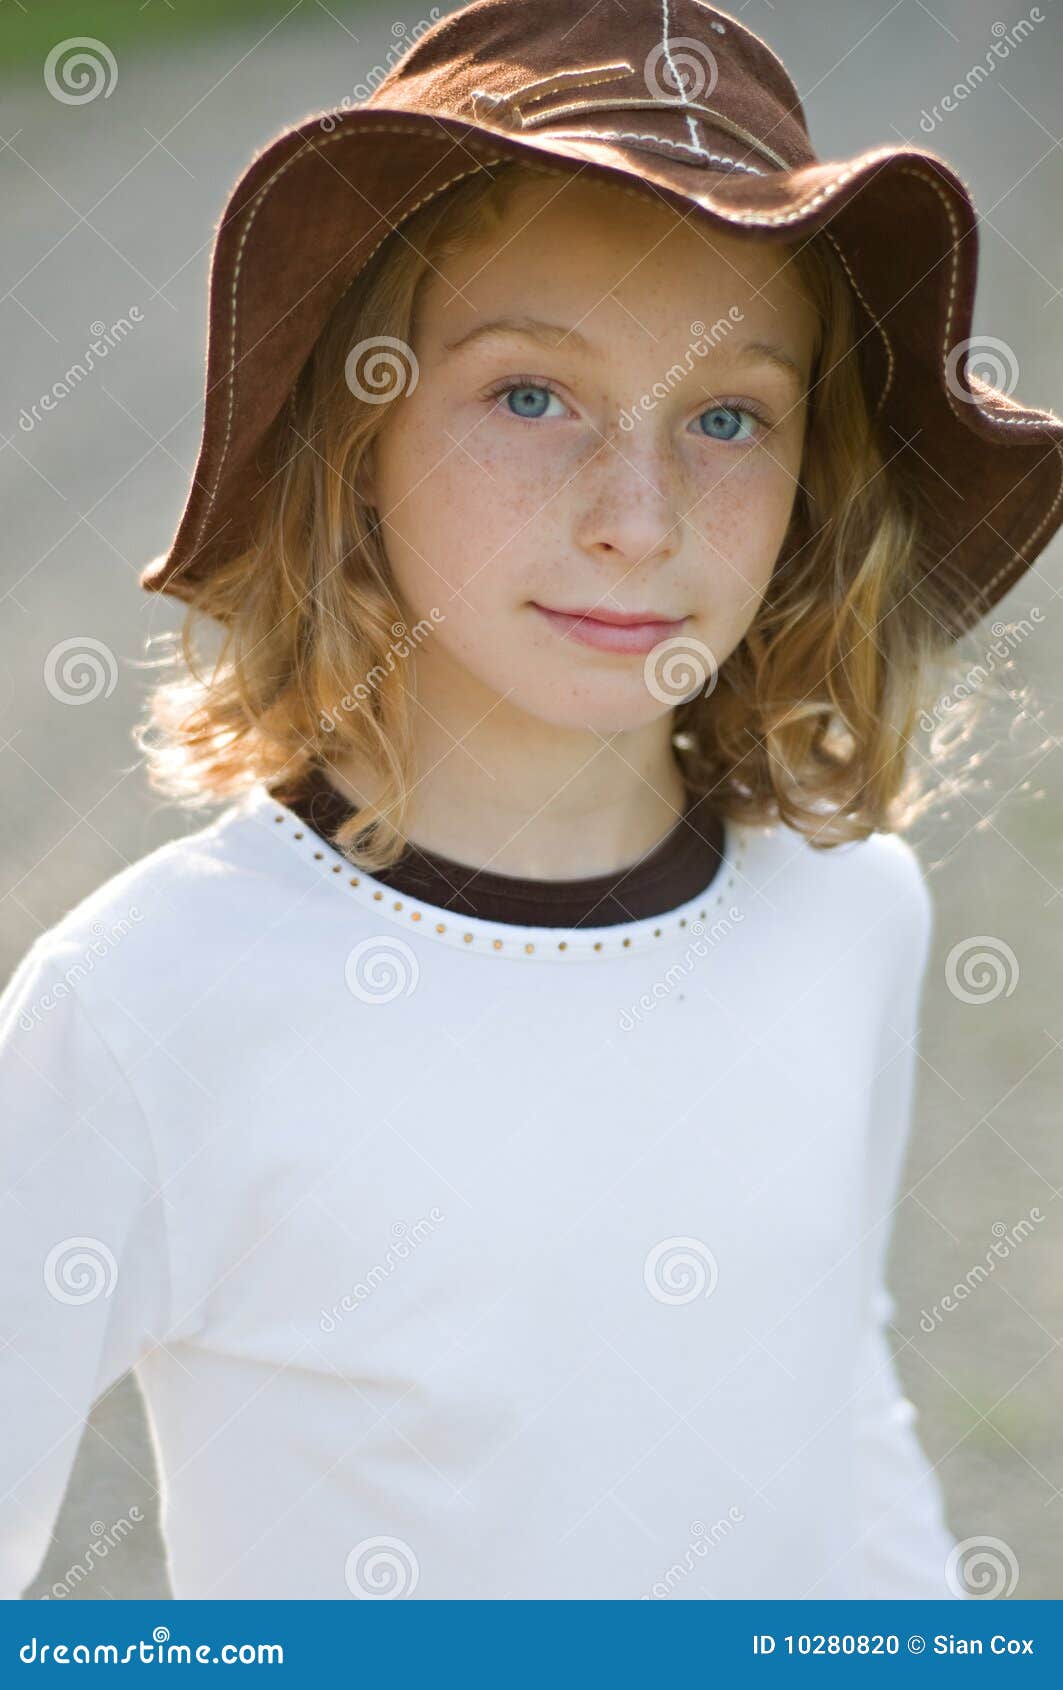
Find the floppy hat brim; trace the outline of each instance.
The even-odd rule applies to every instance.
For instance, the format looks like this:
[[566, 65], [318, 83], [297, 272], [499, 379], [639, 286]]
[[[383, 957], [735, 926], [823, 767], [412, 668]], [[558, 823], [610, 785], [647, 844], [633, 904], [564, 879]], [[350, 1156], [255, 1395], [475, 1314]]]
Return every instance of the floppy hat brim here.
[[281, 133], [251, 163], [232, 191], [220, 222], [212, 255], [204, 416], [199, 454], [185, 508], [170, 548], [140, 573], [143, 588], [191, 601], [210, 570], [246, 547], [259, 500], [278, 468], [278, 429], [294, 382], [337, 300], [392, 231], [443, 189], [490, 162], [522, 159], [567, 175], [577, 171], [666, 203], [709, 228], [787, 243], [827, 231], [866, 314], [857, 352], [887, 453], [908, 459], [929, 532], [940, 539], [932, 571], [948, 608], [947, 631], [954, 638], [978, 621], [1028, 569], [1063, 521], [1063, 420], [980, 381], [955, 354], [972, 340], [978, 232], [971, 194], [950, 165], [933, 153], [908, 147], [880, 147], [847, 159], [758, 174], [690, 167], [635, 143], [542, 133], [522, 135], [452, 117], [377, 106], [311, 118]]

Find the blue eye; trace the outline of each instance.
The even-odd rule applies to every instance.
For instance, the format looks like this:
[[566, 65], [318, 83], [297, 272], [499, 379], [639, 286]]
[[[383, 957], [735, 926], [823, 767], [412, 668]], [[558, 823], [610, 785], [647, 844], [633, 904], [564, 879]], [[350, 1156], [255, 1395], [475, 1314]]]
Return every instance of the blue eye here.
[[545, 409], [538, 404], [541, 399], [547, 406], [551, 397], [556, 397], [552, 389], [540, 384], [526, 383], [502, 390], [497, 396], [506, 398], [507, 405], [513, 415], [523, 418], [537, 419], [545, 414]]
[[[706, 417], [710, 420], [710, 425], [718, 424], [725, 428], [735, 425], [740, 427], [736, 420], [744, 416], [753, 418], [754, 422], [762, 421], [755, 412], [738, 407], [724, 406], [716, 406], [702, 413], [698, 420], [700, 425]], [[721, 433], [713, 433], [710, 426], [701, 430], [710, 438], [730, 442], [737, 437], [735, 432]], [[752, 434], [747, 434], [744, 438], [750, 438]]]
[[[550, 415], [548, 408], [552, 398], [561, 409], [551, 414], [556, 417], [567, 415], [563, 398], [549, 382], [521, 377], [493, 389], [490, 397], [495, 404], [504, 398], [509, 415], [522, 420], [540, 420]], [[766, 417], [749, 405], [716, 405], [703, 412], [698, 419], [699, 425], [709, 418], [708, 426], [700, 428], [704, 437], [723, 443], [746, 443], [770, 426]], [[741, 419], [750, 419], [744, 425]]]

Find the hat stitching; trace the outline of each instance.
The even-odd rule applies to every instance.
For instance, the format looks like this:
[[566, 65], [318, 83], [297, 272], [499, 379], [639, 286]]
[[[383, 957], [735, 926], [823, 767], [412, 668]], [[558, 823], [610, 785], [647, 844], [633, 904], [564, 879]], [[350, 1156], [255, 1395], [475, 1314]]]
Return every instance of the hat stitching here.
[[554, 92], [565, 92], [569, 87], [590, 86], [616, 80], [619, 73], [634, 74], [634, 67], [625, 60], [583, 68], [579, 67], [561, 70], [506, 92], [500, 92], [479, 88], [471, 90], [471, 101], [482, 100], [490, 106], [507, 106], [519, 97], [529, 104], [538, 102]]
[[[896, 149], [887, 146], [861, 157], [809, 199], [785, 212], [728, 211], [727, 215], [734, 221], [765, 225], [779, 225], [794, 221], [834, 195], [855, 174], [873, 158], [896, 157]], [[948, 217], [953, 238], [950, 250], [952, 265], [946, 326], [944, 355], [947, 359], [947, 336], [951, 320], [957, 272], [958, 225], [953, 208], [940, 185], [926, 171], [912, 167], [902, 167], [902, 173], [926, 182], [940, 199]], [[993, 416], [993, 421], [1013, 426], [1039, 426], [1045, 422], [1061, 422], [1053, 413], [1022, 407], [1027, 414], [1021, 417]], [[946, 396], [957, 417], [963, 418], [945, 381]]]
[[757, 167], [717, 154], [706, 151], [703, 145], [679, 141], [650, 132], [581, 129], [577, 130], [551, 129], [551, 134], [563, 138], [580, 140], [584, 138], [627, 141], [651, 141], [695, 156], [705, 163], [722, 163], [739, 170], [759, 175], [765, 175]]
[[[524, 121], [523, 127], [531, 128], [570, 114], [581, 115], [590, 111], [651, 109], [657, 111], [677, 109], [690, 113], [699, 113], [710, 120], [710, 124], [733, 136], [779, 169], [788, 171], [791, 167], [785, 158], [720, 111], [696, 101], [667, 100], [654, 97], [631, 97], [579, 102], [534, 114]], [[698, 151], [704, 154], [705, 148], [698, 135]]]
[[[765, 225], [779, 225], [796, 220], [836, 193], [862, 166], [875, 157], [896, 157], [896, 149], [887, 146], [865, 155], [807, 200], [785, 212], [775, 213], [747, 212], [736, 209], [726, 214], [734, 221]], [[953, 209], [941, 186], [925, 171], [911, 167], [902, 167], [902, 173], [926, 182], [939, 198], [947, 214], [954, 238], [950, 252], [952, 263], [948, 316], [950, 323], [957, 270], [956, 250], [958, 226]], [[993, 416], [991, 420], [1010, 426], [1041, 426], [1045, 421], [1058, 423], [1062, 420], [1053, 413], [1028, 407], [1022, 407], [1027, 414], [1021, 417]], [[955, 402], [945, 382], [944, 386], [951, 407], [955, 410]], [[947, 357], [947, 328], [945, 357]], [[709, 196], [698, 196], [703, 200]], [[962, 419], [963, 413], [956, 411]]]
[[888, 361], [888, 366], [885, 384], [874, 409], [874, 415], [878, 414], [882, 407], [892, 384], [895, 363], [893, 349], [886, 329], [869, 304], [852, 271], [841, 247], [825, 225], [820, 232], [829, 240], [848, 276], [854, 291], [860, 300], [873, 324], [878, 330], [885, 344]]
[[[620, 139], [650, 140], [685, 149], [706, 160], [717, 160], [720, 156], [707, 152], [691, 113], [701, 113], [780, 169], [790, 168], [786, 159], [720, 112], [699, 102], [648, 97], [614, 98], [573, 102], [528, 114], [516, 101], [523, 95], [520, 88], [498, 95], [479, 89], [473, 91], [470, 102], [479, 121], [516, 118], [521, 129], [532, 129], [571, 115], [580, 116], [595, 111], [651, 109], [655, 111], [677, 109], [686, 114], [693, 140], [685, 144], [650, 132], [643, 134], [580, 130], [550, 132]], [[736, 165], [736, 167], [763, 174], [752, 165]], [[548, 96], [544, 94], [534, 97], [539, 100]]]
[[1041, 522], [1020, 548], [1014, 548], [1014, 555], [1000, 567], [983, 587], [976, 589], [979, 596], [984, 599], [1008, 573], [1012, 571], [1016, 563], [1024, 561], [1022, 555], [1033, 547], [1039, 536], [1051, 519], [1058, 507], [1063, 496], [1063, 442], [1055, 441], [1053, 446], [1059, 460], [1060, 478], [1060, 485], [1055, 498]]
[[[635, 97], [576, 102], [527, 115], [525, 106], [539, 103], [555, 92], [567, 93], [569, 87], [590, 86], [617, 79], [619, 73], [634, 74], [634, 67], [625, 60], [586, 68], [592, 72], [606, 71], [605, 75], [589, 75], [579, 67], [558, 71], [518, 87], [497, 93], [483, 88], [472, 90], [471, 101], [476, 117], [514, 118], [525, 128], [571, 115], [581, 115], [597, 110], [675, 107], [684, 113], [689, 139], [686, 144], [652, 133], [581, 131], [599, 138], [649, 142], [687, 152], [707, 163], [717, 163], [759, 174], [756, 168], [706, 150], [693, 113], [700, 111], [780, 168], [787, 169], [787, 161], [725, 115], [679, 93], [674, 100], [664, 97], [639, 98]], [[668, 0], [662, 0], [660, 50], [678, 90], [685, 88], [671, 53]], [[713, 25], [723, 34], [723, 25], [716, 21]]]
[[[308, 147], [297, 150], [273, 175], [256, 195], [238, 244], [230, 293], [231, 315], [230, 348], [230, 365], [227, 377], [229, 390], [225, 430], [215, 480], [209, 492], [206, 508], [191, 542], [193, 554], [197, 548], [215, 500], [226, 461], [231, 432], [235, 393], [236, 345], [238, 311], [237, 294], [244, 249], [257, 213], [268, 194], [291, 164], [316, 148]], [[501, 162], [501, 155], [492, 155], [466, 170], [458, 173], [416, 202], [405, 215], [410, 216], [422, 205], [458, 181], [491, 163]], [[390, 228], [374, 246], [363, 262], [364, 269], [391, 232]], [[342, 138], [343, 130], [327, 136], [321, 143], [322, 147]], [[402, 133], [402, 128], [390, 126], [391, 132]]]
[[[945, 324], [943, 336], [943, 357], [947, 360], [955, 300], [958, 269], [957, 254], [959, 243], [958, 222], [953, 208], [940, 184], [925, 172], [909, 167], [902, 167], [902, 173], [927, 181], [937, 195], [946, 212], [952, 236], [950, 251], [952, 262]], [[1020, 547], [1013, 547], [1013, 554], [976, 593], [984, 601], [999, 582], [1013, 570], [1022, 553], [1030, 549], [1049, 522], [1063, 497], [1063, 447], [1059, 441], [1054, 443], [1059, 460], [1061, 479], [1055, 498], [1036, 529]], [[1022, 426], [1034, 426], [1043, 421], [1061, 421], [1051, 413], [1040, 413], [1034, 416], [1020, 417], [997, 416], [995, 421]], [[948, 403], [957, 416], [962, 417], [946, 378], [944, 385]]]
[[[234, 405], [236, 360], [237, 294], [244, 249], [259, 208], [276, 183], [293, 162], [318, 148], [308, 145], [294, 152], [256, 194], [237, 248], [230, 298], [231, 315], [229, 389], [226, 423], [216, 478], [209, 492], [206, 507], [190, 544], [193, 554], [205, 529], [219, 487], [228, 451]], [[783, 213], [743, 212], [736, 210], [727, 214], [732, 220], [769, 226], [793, 221], [838, 192], [853, 175], [875, 157], [895, 157], [895, 149], [887, 146], [865, 155], [797, 207]], [[446, 188], [487, 165], [506, 161], [504, 155], [489, 155], [468, 170], [456, 174], [410, 207], [404, 218]], [[1038, 412], [1025, 417], [998, 417], [993, 420], [1012, 426], [1037, 426], [1046, 421], [1059, 422], [1053, 413]], [[926, 181], [940, 197], [955, 231], [955, 215], [941, 188], [925, 171], [905, 167], [905, 173]], [[1030, 547], [1050, 521], [1063, 495], [1063, 484], [1059, 494], [1023, 549]], [[374, 127], [372, 133], [409, 133], [408, 124], [383, 124]], [[1002, 567], [979, 592], [986, 594], [1013, 566], [1014, 558]], [[338, 130], [317, 143], [320, 148], [345, 138], [345, 130]], [[957, 264], [955, 240], [952, 247], [953, 277], [949, 303], [950, 322]], [[616, 189], [642, 201], [642, 191], [614, 182]], [[391, 231], [387, 230], [362, 263], [368, 263]], [[542, 166], [559, 174], [568, 174], [561, 167]]]
[[[958, 223], [952, 206], [940, 185], [924, 172], [908, 167], [902, 167], [902, 173], [927, 181], [937, 195], [947, 214], [953, 239], [950, 249], [952, 264], [944, 336], [944, 355], [947, 360], [951, 326], [954, 306], [958, 268], [956, 258], [956, 253], [959, 243]], [[1020, 418], [1003, 416], [993, 419], [1007, 423], [1015, 423], [1021, 426], [1036, 426], [1040, 420], [1061, 421], [1052, 414], [1042, 413]], [[956, 402], [946, 381], [945, 386], [948, 402], [958, 416], [963, 416], [956, 408]]]
[[[681, 100], [685, 103], [685, 85], [672, 57], [669, 30], [669, 0], [661, 0], [661, 33], [660, 46], [666, 63], [674, 78], [674, 83]], [[688, 131], [694, 148], [699, 155], [704, 155], [705, 150], [698, 132], [696, 121], [688, 112], [686, 118]]]

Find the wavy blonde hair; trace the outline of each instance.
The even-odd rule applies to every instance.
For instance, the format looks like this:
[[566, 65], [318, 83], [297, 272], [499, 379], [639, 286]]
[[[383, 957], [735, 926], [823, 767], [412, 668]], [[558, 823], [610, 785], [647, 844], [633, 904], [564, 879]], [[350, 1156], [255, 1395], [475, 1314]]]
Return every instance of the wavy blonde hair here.
[[[390, 235], [334, 308], [272, 433], [277, 470], [262, 501], [252, 542], [199, 585], [164, 664], [177, 672], [156, 686], [135, 732], [154, 788], [192, 808], [236, 795], [257, 781], [283, 788], [316, 762], [341, 764], [349, 755], [381, 780], [380, 797], [346, 821], [335, 843], [369, 873], [393, 864], [402, 851], [413, 760], [411, 713], [402, 667], [428, 628], [408, 628], [374, 517], [359, 488], [391, 404], [355, 397], [344, 375], [349, 350], [385, 336], [410, 345], [419, 288], [432, 269], [494, 231], [514, 187], [541, 169], [507, 161], [482, 168], [436, 197]], [[711, 796], [720, 814], [744, 822], [784, 821], [824, 847], [898, 826], [896, 812], [913, 798], [908, 752], [932, 664], [948, 659], [947, 603], [923, 577], [934, 552], [897, 465], [886, 460], [862, 387], [856, 344], [868, 327], [828, 237], [817, 234], [791, 253], [798, 276], [819, 321], [819, 343], [811, 380], [803, 461], [790, 525], [767, 592], [743, 640], [720, 667], [715, 687], [674, 708], [674, 745], [690, 790]], [[221, 643], [205, 662], [200, 640]]]

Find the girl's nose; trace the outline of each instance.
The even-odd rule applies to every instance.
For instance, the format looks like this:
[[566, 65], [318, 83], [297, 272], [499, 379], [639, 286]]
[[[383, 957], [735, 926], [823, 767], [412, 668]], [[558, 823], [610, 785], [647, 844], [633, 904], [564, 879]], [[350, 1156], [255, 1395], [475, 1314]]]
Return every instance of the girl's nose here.
[[578, 504], [576, 538], [584, 551], [605, 561], [621, 561], [631, 568], [673, 559], [682, 544], [682, 522], [677, 469], [664, 449], [650, 440], [648, 427], [643, 440], [636, 438], [642, 423], [629, 433], [617, 430], [582, 468], [573, 482]]

